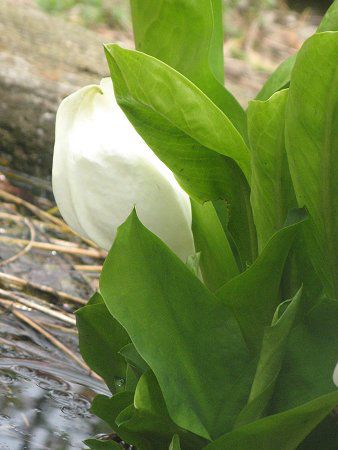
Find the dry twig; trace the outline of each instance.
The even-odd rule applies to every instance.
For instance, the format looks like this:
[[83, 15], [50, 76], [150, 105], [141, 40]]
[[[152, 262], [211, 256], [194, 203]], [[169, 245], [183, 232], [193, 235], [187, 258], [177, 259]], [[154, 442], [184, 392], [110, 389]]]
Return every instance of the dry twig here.
[[61, 312], [52, 309], [47, 307], [40, 304], [35, 301], [26, 299], [15, 294], [11, 292], [6, 291], [0, 288], [0, 295], [1, 295], [14, 301], [22, 304], [30, 308], [37, 310], [46, 314], [50, 316], [58, 319], [66, 323], [68, 323], [74, 326], [76, 325], [76, 320], [72, 317]]
[[[32, 242], [32, 247], [47, 251], [54, 251], [62, 253], [66, 253], [79, 256], [85, 256], [95, 258], [105, 258], [106, 252], [94, 249], [89, 249], [69, 247], [64, 246], [60, 245], [52, 244], [45, 242], [40, 242], [34, 241], [36, 242]], [[5, 236], [1, 236], [0, 241], [5, 243], [26, 246], [30, 241], [25, 239], [13, 238]]]
[[0, 285], [7, 287], [13, 287], [21, 289], [25, 289], [29, 292], [39, 293], [41, 295], [51, 297], [55, 299], [59, 299], [63, 301], [68, 301], [74, 303], [83, 304], [83, 305], [87, 303], [87, 301], [83, 299], [61, 291], [55, 290], [51, 287], [30, 282], [16, 276], [0, 272]]

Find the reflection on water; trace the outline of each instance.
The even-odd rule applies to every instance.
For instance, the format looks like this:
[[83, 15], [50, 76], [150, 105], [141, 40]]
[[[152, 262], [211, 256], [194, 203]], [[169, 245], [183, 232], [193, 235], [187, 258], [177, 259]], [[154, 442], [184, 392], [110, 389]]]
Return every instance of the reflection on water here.
[[[105, 392], [103, 385], [85, 375], [67, 370], [62, 378], [62, 369], [56, 366], [52, 368], [53, 376], [45, 371], [36, 369], [39, 365], [43, 367], [44, 363], [2, 358], [0, 364], [0, 450], [38, 450], [46, 449], [50, 450], [83, 449], [87, 447], [81, 441], [91, 436], [108, 430], [107, 426], [89, 412], [90, 403], [96, 392]], [[55, 372], [59, 372], [59, 376], [55, 376]]]

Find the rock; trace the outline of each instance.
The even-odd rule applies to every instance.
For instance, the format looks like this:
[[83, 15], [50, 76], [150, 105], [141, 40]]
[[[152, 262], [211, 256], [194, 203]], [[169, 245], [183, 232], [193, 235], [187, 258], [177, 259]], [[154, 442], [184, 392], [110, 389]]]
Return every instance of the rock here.
[[95, 33], [74, 24], [68, 23], [58, 17], [48, 15], [39, 10], [26, 0], [0, 0], [0, 165], [7, 166], [40, 177], [50, 176], [51, 170], [55, 115], [58, 105], [62, 98], [82, 86], [98, 82], [101, 77], [108, 75], [108, 69], [105, 61], [101, 38]]

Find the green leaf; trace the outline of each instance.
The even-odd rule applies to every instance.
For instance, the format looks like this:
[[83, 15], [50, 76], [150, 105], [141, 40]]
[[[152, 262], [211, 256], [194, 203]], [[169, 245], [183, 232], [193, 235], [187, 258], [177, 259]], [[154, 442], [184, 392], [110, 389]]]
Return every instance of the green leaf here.
[[127, 366], [125, 378], [125, 389], [126, 391], [135, 392], [136, 387], [138, 382], [141, 375], [141, 372], [130, 364], [128, 362]]
[[338, 31], [338, 0], [335, 0], [326, 13], [319, 26], [317, 30], [317, 32], [333, 31]]
[[[174, 172], [180, 181], [188, 185], [186, 177], [201, 177], [208, 169], [220, 163], [219, 154], [234, 160], [241, 169], [248, 180], [250, 179], [250, 155], [247, 147], [241, 136], [226, 116], [212, 102], [209, 98], [184, 76], [154, 57], [135, 51], [122, 49], [115, 44], [104, 46], [114, 85], [115, 94], [118, 102], [135, 128], [154, 151]], [[208, 193], [206, 199], [202, 192], [194, 194], [202, 200], [212, 199]], [[198, 166], [201, 173], [195, 173]], [[189, 176], [189, 166], [192, 166], [191, 171]], [[220, 196], [218, 191], [216, 198]]]
[[79, 342], [81, 354], [88, 365], [98, 374], [104, 379], [110, 390], [114, 391], [119, 389], [118, 381], [125, 378], [126, 364], [124, 358], [117, 353], [123, 346], [127, 344], [130, 340], [126, 332], [116, 320], [112, 317], [98, 292], [90, 300], [88, 304], [77, 311], [76, 314], [77, 325], [79, 333]]
[[181, 450], [180, 442], [179, 437], [178, 435], [174, 435], [170, 444], [169, 449], [170, 450]]
[[281, 228], [285, 221], [289, 210], [297, 205], [289, 171], [285, 146], [284, 132], [285, 124], [285, 109], [288, 93], [288, 89], [275, 93], [268, 101], [251, 101], [248, 110], [248, 130], [252, 156], [251, 201], [258, 239], [259, 251], [263, 248], [274, 233]]
[[94, 399], [90, 411], [98, 417], [105, 421], [116, 433], [116, 424], [115, 422], [118, 415], [127, 407], [133, 403], [134, 394], [128, 391], [116, 393], [113, 397], [109, 397], [102, 395], [97, 395]]
[[234, 97], [223, 87], [224, 77], [223, 44], [222, 9], [221, 0], [199, 0], [198, 2], [190, 0], [131, 0], [131, 6], [136, 49], [154, 57], [172, 67], [189, 79], [209, 97], [229, 118], [237, 129], [245, 136], [246, 132], [246, 117], [242, 108]]
[[219, 289], [216, 294], [224, 303], [232, 309], [238, 321], [245, 339], [249, 348], [256, 352], [259, 350], [263, 333], [264, 327], [270, 324], [275, 310], [279, 302], [279, 291], [281, 278], [283, 271], [284, 264], [300, 224], [305, 220], [306, 216], [304, 210], [295, 210], [290, 214], [286, 224], [283, 228], [274, 234], [267, 244], [258, 258], [246, 271], [232, 279]]
[[[292, 71], [296, 61], [297, 54], [294, 54], [280, 64], [270, 77], [268, 79], [256, 97], [257, 100], [266, 100], [278, 91], [289, 86]], [[332, 4], [323, 18], [317, 30], [317, 33], [327, 31], [338, 31], [338, 0], [335, 0], [333, 4]]]
[[338, 300], [322, 299], [308, 314], [304, 314], [301, 321], [292, 331], [289, 338], [283, 364], [276, 384], [271, 406], [271, 412], [280, 412], [300, 405], [322, 395], [330, 393], [336, 389], [333, 383], [332, 376], [337, 360], [338, 325]]
[[[333, 297], [338, 296], [338, 267], [336, 263], [336, 257], [338, 253], [338, 241], [335, 233], [338, 220], [338, 209], [335, 202], [337, 198], [338, 136], [338, 62], [337, 58], [338, 50], [338, 32], [326, 32], [316, 34], [305, 42], [299, 53], [292, 75], [287, 106], [286, 119], [286, 145], [290, 170], [297, 199], [300, 206], [306, 206], [310, 216], [310, 220], [304, 230], [307, 248], [314, 267], [324, 285], [327, 295]], [[326, 69], [319, 72], [319, 68]]]
[[88, 301], [86, 306], [97, 304], [104, 304], [104, 301], [102, 297], [99, 292], [95, 292]]
[[237, 429], [223, 436], [214, 442], [206, 446], [204, 450], [246, 450], [250, 449], [271, 450], [295, 450], [303, 440], [325, 417], [329, 412], [338, 402], [338, 391], [330, 394], [320, 397], [312, 401], [293, 409], [252, 422]]
[[211, 202], [206, 202], [203, 205], [193, 200], [191, 201], [192, 209], [192, 229], [194, 237], [195, 247], [197, 251], [201, 252], [200, 264], [204, 282], [210, 290], [214, 291], [234, 276], [239, 273], [237, 265], [227, 238], [216, 212]]
[[87, 439], [87, 440], [83, 442], [92, 450], [121, 450], [121, 446], [117, 443], [113, 441], [107, 441], [92, 439]]
[[148, 444], [144, 437], [138, 434], [132, 433], [119, 426], [118, 419], [128, 408], [133, 408], [134, 393], [129, 391], [116, 393], [112, 398], [102, 395], [98, 395], [95, 397], [91, 407], [91, 412], [104, 421], [110, 426], [115, 433], [124, 440], [129, 443], [138, 446], [143, 450], [153, 450]]
[[131, 343], [129, 343], [123, 347], [119, 352], [125, 359], [128, 363], [144, 372], [150, 369], [149, 368], [149, 367], [136, 350], [134, 345]]
[[268, 79], [256, 97], [256, 100], [264, 101], [267, 100], [276, 92], [289, 86], [290, 79], [291, 73], [293, 69], [296, 59], [297, 55], [294, 54], [281, 63]]
[[148, 447], [154, 450], [161, 448], [168, 448], [173, 434], [176, 433], [182, 437], [182, 442], [187, 450], [196, 450], [200, 449], [206, 444], [205, 440], [198, 437], [179, 428], [170, 418], [160, 389], [157, 380], [152, 372], [148, 371], [142, 375], [138, 383], [135, 391], [134, 404], [129, 406], [119, 414], [116, 420], [120, 431], [123, 430], [127, 433], [140, 437], [146, 442]]
[[[241, 412], [236, 422], [236, 426], [243, 425], [249, 422], [259, 419], [264, 413], [273, 393], [274, 387], [281, 368], [286, 346], [290, 332], [294, 324], [300, 305], [302, 293], [301, 289], [290, 302], [288, 301], [280, 304], [276, 311], [272, 325], [265, 328], [260, 355], [248, 402], [248, 403]], [[279, 312], [288, 302], [289, 304], [286, 309], [279, 318]]]
[[134, 211], [125, 223], [119, 228], [116, 239], [104, 265], [100, 280], [101, 291], [108, 308], [128, 332], [138, 352], [151, 368], [157, 379], [164, 397], [170, 417], [177, 425], [205, 438], [219, 436], [225, 429], [229, 429], [249, 393], [253, 365], [241, 335], [238, 325], [229, 309], [220, 302], [162, 242], [139, 222]]
[[240, 135], [225, 115], [194, 85], [186, 78], [159, 60], [139, 52], [124, 50], [115, 45], [107, 45], [106, 53], [114, 85], [115, 94], [118, 102], [131, 122], [139, 133], [156, 154], [173, 172], [181, 185], [191, 197], [201, 201], [224, 199], [230, 207], [230, 219], [229, 228], [238, 246], [243, 261], [252, 262], [256, 255], [256, 238], [249, 198], [250, 158], [249, 150]]

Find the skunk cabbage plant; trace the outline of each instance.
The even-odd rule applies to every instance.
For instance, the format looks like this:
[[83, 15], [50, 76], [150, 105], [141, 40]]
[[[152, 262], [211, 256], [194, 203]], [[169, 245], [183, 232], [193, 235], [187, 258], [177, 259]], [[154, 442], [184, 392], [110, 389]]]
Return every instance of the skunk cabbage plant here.
[[136, 132], [116, 102], [111, 79], [107, 78], [102, 80], [100, 85], [92, 85], [83, 88], [63, 100], [57, 112], [53, 169], [53, 190], [59, 208], [64, 218], [75, 231], [92, 240], [104, 249], [110, 249], [113, 242], [117, 227], [125, 221], [135, 204], [141, 219], [151, 231], [158, 235], [178, 256], [185, 260], [195, 253], [191, 228], [191, 208], [188, 195], [180, 187], [173, 174], [145, 143]]
[[[222, 0], [130, 0], [136, 50], [126, 50], [113, 43], [104, 46], [115, 93], [107, 80], [99, 87], [86, 87], [64, 101], [58, 111], [53, 179], [55, 194], [62, 213], [71, 226], [106, 248], [111, 246], [101, 274], [99, 290], [77, 314], [80, 348], [84, 360], [106, 383], [112, 394], [96, 396], [91, 411], [105, 421], [122, 440], [140, 450], [330, 450], [337, 449], [338, 433], [334, 410], [338, 403], [337, 378], [338, 335], [337, 238], [338, 62], [338, 0], [333, 3], [315, 34], [304, 42], [298, 53], [278, 67], [245, 111], [224, 85]], [[92, 438], [85, 442], [91, 449], [120, 449], [118, 442]]]

